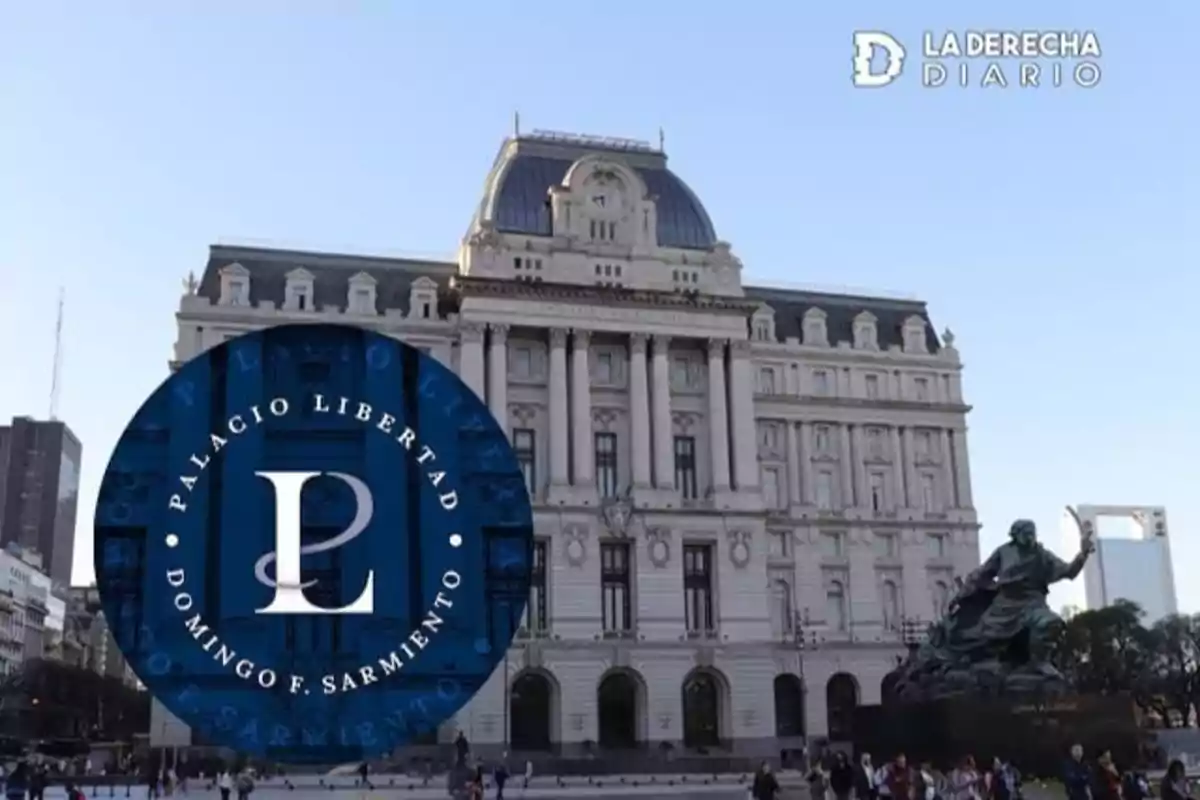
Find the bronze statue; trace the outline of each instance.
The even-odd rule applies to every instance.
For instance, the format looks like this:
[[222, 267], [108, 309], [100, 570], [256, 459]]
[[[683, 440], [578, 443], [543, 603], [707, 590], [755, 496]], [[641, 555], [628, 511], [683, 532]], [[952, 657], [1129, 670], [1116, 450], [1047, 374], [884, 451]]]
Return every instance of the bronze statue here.
[[1009, 530], [1010, 542], [1000, 547], [974, 572], [963, 581], [944, 618], [930, 627], [927, 641], [892, 675], [890, 695], [899, 699], [920, 700], [966, 693], [1026, 693], [1057, 694], [1069, 688], [1053, 663], [1054, 649], [1061, 637], [1063, 622], [1045, 603], [1050, 584], [1076, 578], [1096, 546], [1089, 531], [1084, 531], [1080, 553], [1068, 564], [1038, 543], [1033, 521], [1017, 519]]

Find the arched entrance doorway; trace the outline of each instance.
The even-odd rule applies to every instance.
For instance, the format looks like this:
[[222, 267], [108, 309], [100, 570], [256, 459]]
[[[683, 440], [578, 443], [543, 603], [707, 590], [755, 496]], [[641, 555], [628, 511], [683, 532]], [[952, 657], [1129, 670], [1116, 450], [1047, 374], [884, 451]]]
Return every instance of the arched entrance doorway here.
[[889, 673], [883, 679], [881, 683], [881, 702], [886, 705], [895, 699], [895, 692], [900, 676], [898, 669]]
[[682, 695], [684, 746], [689, 747], [708, 747], [720, 745], [723, 697], [723, 683], [713, 672], [706, 670], [697, 670], [689, 675], [684, 681]]
[[629, 672], [622, 670], [609, 673], [599, 683], [597, 691], [599, 746], [608, 749], [629, 749], [637, 746], [640, 732], [640, 709], [643, 696], [639, 680]]
[[511, 685], [509, 718], [510, 728], [510, 747], [514, 750], [534, 751], [551, 749], [552, 735], [553, 689], [550, 681], [545, 675], [535, 672], [524, 672]]
[[805, 708], [803, 683], [796, 675], [782, 674], [775, 677], [774, 686], [775, 727], [777, 737], [803, 737], [805, 732]]
[[829, 680], [826, 689], [828, 738], [832, 741], [850, 741], [853, 737], [853, 720], [859, 697], [859, 688], [856, 679], [850, 674], [842, 672], [834, 674]]

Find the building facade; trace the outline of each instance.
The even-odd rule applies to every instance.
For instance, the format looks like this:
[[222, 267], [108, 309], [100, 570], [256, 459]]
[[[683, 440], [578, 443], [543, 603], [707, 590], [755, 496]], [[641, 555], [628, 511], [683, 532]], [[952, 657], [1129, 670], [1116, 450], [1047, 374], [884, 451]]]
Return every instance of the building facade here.
[[[1083, 574], [1086, 608], [1090, 610], [1102, 608], [1122, 599], [1137, 603], [1145, 614], [1144, 623], [1150, 625], [1178, 611], [1169, 533], [1164, 508], [1152, 506], [1117, 506], [1081, 505], [1076, 510], [1084, 531], [1096, 537], [1096, 553], [1086, 563]], [[1134, 522], [1138, 535], [1132, 538], [1099, 536], [1101, 518], [1123, 518]], [[1066, 527], [1068, 544], [1072, 551], [1079, 547], [1081, 531], [1072, 520]]]
[[69, 586], [72, 568], [81, 458], [81, 443], [65, 424], [59, 421], [39, 421], [24, 417], [16, 417], [9, 426], [0, 426], [0, 547], [13, 543], [40, 553], [48, 573], [54, 581]]
[[24, 661], [56, 655], [62, 652], [64, 634], [66, 607], [61, 586], [56, 586], [45, 571], [40, 553], [32, 549], [26, 550], [15, 544], [10, 544], [0, 551], [0, 672], [7, 674], [18, 670]]
[[534, 502], [537, 543], [533, 594], [522, 632], [501, 669], [454, 721], [478, 749], [578, 751], [611, 746], [727, 747], [742, 753], [772, 753], [812, 735], [847, 738], [853, 705], [879, 701], [881, 680], [894, 668], [906, 636], [943, 611], [954, 580], [979, 564], [958, 353], [949, 334], [939, 340], [920, 302], [752, 287], [743, 283], [741, 262], [716, 234], [702, 203], [667, 166], [665, 154], [640, 142], [540, 133], [504, 141], [455, 263], [215, 246], [200, 280], [190, 280], [178, 312], [177, 364], [243, 331], [286, 322], [333, 321], [362, 325], [402, 339], [448, 364], [481, 396], [509, 432]]

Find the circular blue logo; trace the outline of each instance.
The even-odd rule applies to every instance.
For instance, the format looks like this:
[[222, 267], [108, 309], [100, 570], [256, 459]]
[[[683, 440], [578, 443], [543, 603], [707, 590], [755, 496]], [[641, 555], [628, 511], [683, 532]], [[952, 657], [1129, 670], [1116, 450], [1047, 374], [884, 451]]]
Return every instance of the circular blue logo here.
[[117, 642], [139, 679], [204, 741], [282, 762], [339, 763], [374, 757], [431, 736], [486, 682], [512, 641], [529, 595], [533, 544], [532, 513], [522, 471], [503, 430], [476, 394], [438, 361], [397, 340], [353, 327], [321, 324], [277, 326], [233, 339], [188, 362], [151, 395], [124, 431], [104, 473], [95, 519], [95, 568], [104, 610]]

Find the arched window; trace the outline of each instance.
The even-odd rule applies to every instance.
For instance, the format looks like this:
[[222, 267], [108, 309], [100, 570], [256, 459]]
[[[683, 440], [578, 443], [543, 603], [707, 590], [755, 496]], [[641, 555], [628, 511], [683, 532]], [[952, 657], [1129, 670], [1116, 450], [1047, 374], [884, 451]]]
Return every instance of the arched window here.
[[551, 746], [551, 723], [553, 690], [549, 680], [544, 675], [534, 672], [527, 672], [518, 677], [512, 684], [510, 692], [510, 742], [512, 749], [530, 751], [549, 750]]
[[684, 744], [688, 747], [706, 747], [719, 745], [721, 728], [721, 688], [715, 676], [705, 671], [698, 671], [691, 674], [685, 681], [683, 687], [683, 710]]
[[831, 741], [851, 741], [853, 737], [853, 721], [858, 702], [858, 685], [856, 679], [850, 674], [842, 672], [832, 675], [826, 686], [827, 720], [828, 736]]
[[899, 588], [893, 580], [885, 580], [882, 584], [881, 590], [883, 611], [884, 626], [886, 630], [900, 630], [900, 595]]
[[636, 678], [628, 672], [621, 671], [608, 674], [599, 684], [597, 694], [599, 741], [600, 747], [617, 749], [637, 747], [639, 731], [639, 684]]
[[805, 701], [803, 684], [797, 676], [789, 674], [776, 676], [774, 683], [775, 728], [777, 737], [798, 737], [805, 735]]
[[941, 619], [947, 612], [950, 600], [950, 586], [944, 581], [936, 581], [933, 587], [933, 606], [936, 619]]
[[836, 631], [846, 631], [848, 620], [845, 591], [842, 582], [834, 581], [828, 584], [826, 592], [826, 622], [829, 628]]
[[792, 594], [790, 586], [784, 579], [772, 581], [770, 595], [770, 617], [773, 633], [777, 636], [785, 636], [791, 633], [793, 627]]

